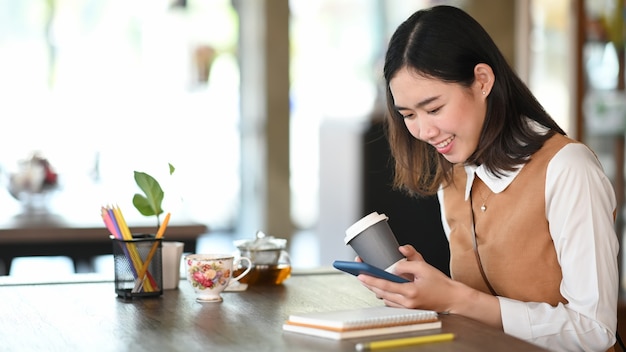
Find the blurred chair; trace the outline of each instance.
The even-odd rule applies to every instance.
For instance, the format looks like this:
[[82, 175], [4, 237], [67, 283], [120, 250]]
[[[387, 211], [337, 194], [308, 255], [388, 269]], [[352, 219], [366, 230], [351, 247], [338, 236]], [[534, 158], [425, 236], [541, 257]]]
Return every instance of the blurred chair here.
[[60, 277], [64, 276], [73, 275], [75, 272], [74, 264], [70, 257], [62, 256], [38, 256], [36, 257], [18, 257], [13, 259], [10, 268], [9, 276], [21, 276], [22, 277], [35, 276], [45, 279]]
[[97, 256], [92, 259], [92, 266], [95, 273], [109, 275], [110, 277], [114, 277], [115, 270], [114, 265], [114, 258], [112, 254], [104, 255]]

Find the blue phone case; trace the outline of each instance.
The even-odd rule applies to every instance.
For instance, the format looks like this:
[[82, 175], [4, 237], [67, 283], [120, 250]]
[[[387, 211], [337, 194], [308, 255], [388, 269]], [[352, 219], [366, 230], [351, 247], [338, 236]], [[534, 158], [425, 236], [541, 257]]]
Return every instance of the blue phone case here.
[[383, 270], [363, 262], [349, 261], [343, 261], [335, 260], [333, 263], [333, 267], [356, 276], [360, 274], [364, 274], [388, 280], [393, 282], [402, 283], [411, 282], [406, 279]]

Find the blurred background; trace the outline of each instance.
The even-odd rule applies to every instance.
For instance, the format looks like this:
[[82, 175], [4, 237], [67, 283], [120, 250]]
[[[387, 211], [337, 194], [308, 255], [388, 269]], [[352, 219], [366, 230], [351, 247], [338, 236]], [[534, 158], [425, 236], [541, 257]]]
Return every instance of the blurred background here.
[[[594, 148], [615, 183], [621, 208], [623, 195], [624, 145], [624, 2], [620, 0], [316, 0], [0, 0], [0, 173], [0, 217], [9, 218], [33, 209], [32, 201], [11, 195], [11, 175], [17, 175], [34, 156], [47, 161], [56, 178], [37, 208], [73, 219], [100, 221], [99, 206], [117, 203], [131, 220], [139, 216], [130, 203], [137, 190], [132, 171], [149, 172], [161, 182], [165, 193], [165, 210], [207, 225], [210, 230], [201, 236], [197, 251], [232, 250], [232, 240], [253, 237], [257, 230], [289, 240], [293, 267], [306, 268], [330, 265], [334, 259], [353, 259], [353, 253], [343, 244], [344, 229], [374, 210], [385, 214], [401, 242], [415, 243], [429, 260], [446, 271], [447, 251], [435, 199], [411, 200], [389, 189], [390, 174], [386, 146], [380, 127], [382, 117], [382, 63], [387, 41], [397, 26], [417, 9], [438, 4], [451, 4], [465, 9], [486, 27], [512, 65], [552, 115], [571, 136], [584, 141]], [[177, 169], [169, 176], [168, 162]]]

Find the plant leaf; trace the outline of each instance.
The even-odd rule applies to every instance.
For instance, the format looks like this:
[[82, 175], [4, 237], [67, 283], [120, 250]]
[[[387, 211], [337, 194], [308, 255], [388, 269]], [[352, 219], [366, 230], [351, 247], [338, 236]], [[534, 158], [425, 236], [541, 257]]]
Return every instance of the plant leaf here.
[[174, 173], [175, 169], [175, 167], [170, 163], [168, 163], [169, 169], [169, 174], [172, 175]]
[[140, 194], [135, 194], [132, 201], [135, 207], [141, 214], [145, 216], [149, 216], [156, 215], [150, 203], [146, 197]]
[[[135, 171], [134, 173], [134, 177], [137, 184], [144, 193], [145, 197], [139, 194], [135, 194], [133, 198], [133, 203], [137, 209], [144, 215], [158, 215], [164, 212], [162, 208], [161, 208], [164, 197], [164, 193], [158, 182], [151, 176], [146, 173]], [[151, 208], [151, 212], [147, 210]]]

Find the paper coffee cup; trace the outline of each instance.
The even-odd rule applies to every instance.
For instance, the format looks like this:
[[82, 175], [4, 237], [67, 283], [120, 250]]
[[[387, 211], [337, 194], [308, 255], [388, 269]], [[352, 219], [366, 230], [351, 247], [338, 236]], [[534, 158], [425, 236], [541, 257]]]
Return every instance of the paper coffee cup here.
[[398, 249], [399, 245], [396, 238], [388, 224], [388, 216], [374, 212], [357, 221], [345, 231], [346, 235], [344, 239], [345, 244], [351, 246], [362, 260], [369, 264], [388, 271], [392, 271], [395, 264], [399, 261], [405, 259]]

